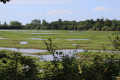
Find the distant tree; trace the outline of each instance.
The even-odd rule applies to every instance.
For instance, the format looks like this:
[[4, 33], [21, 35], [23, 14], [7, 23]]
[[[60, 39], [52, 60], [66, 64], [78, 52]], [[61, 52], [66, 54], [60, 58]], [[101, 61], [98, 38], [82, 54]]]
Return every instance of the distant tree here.
[[26, 24], [24, 28], [27, 29], [32, 29], [32, 25], [29, 23], [27, 24]]
[[93, 30], [101, 30], [102, 26], [102, 24], [98, 23], [96, 23], [93, 28]]
[[36, 26], [40, 26], [41, 25], [41, 21], [39, 19], [35, 19], [31, 21], [31, 24]]
[[110, 31], [110, 27], [106, 26], [104, 26], [104, 28], [103, 26], [101, 30], [104, 31]]
[[62, 19], [58, 19], [58, 28], [61, 29], [62, 27]]
[[117, 31], [120, 31], [120, 26], [118, 26], [117, 29]]
[[5, 21], [3, 25], [7, 26], [7, 23]]
[[58, 29], [58, 22], [56, 21], [52, 22], [50, 24], [51, 29], [56, 30]]
[[77, 30], [86, 30], [86, 26], [84, 25], [79, 25], [77, 28]]
[[105, 26], [106, 26], [110, 27], [112, 24], [112, 22], [108, 19], [106, 19], [105, 22]]
[[112, 21], [112, 26], [118, 27], [117, 26], [117, 20], [115, 19], [113, 20]]
[[44, 18], [42, 21], [42, 26], [48, 26], [48, 24]]
[[93, 19], [89, 20], [84, 21], [87, 23], [85, 23], [86, 27], [87, 30], [92, 28], [93, 27], [95, 23]]
[[41, 21], [39, 19], [35, 19], [31, 21], [31, 24], [33, 29], [37, 29], [40, 28], [41, 24]]
[[22, 23], [21, 23], [17, 21], [11, 21], [10, 23], [10, 27], [14, 29], [21, 29], [22, 27]]

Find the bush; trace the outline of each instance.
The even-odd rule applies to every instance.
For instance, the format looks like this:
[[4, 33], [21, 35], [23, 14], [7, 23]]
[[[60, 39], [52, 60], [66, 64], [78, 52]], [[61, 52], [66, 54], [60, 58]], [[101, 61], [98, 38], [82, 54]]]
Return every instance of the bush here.
[[22, 56], [20, 53], [16, 52], [12, 52], [3, 50], [4, 51], [0, 51], [0, 79], [5, 80], [37, 80], [38, 78], [38, 71], [37, 66], [32, 58], [26, 56]]
[[110, 27], [106, 26], [104, 26], [103, 28], [102, 26], [102, 31], [110, 31]]

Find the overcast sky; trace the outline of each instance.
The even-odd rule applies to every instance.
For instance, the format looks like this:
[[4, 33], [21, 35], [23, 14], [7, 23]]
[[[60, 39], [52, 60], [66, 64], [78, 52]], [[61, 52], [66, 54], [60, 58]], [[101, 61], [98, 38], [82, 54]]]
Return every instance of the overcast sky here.
[[95, 19], [103, 17], [105, 18], [114, 19], [120, 19], [120, 0], [11, 0], [11, 2], [4, 4], [0, 3], [0, 20], [3, 24], [5, 20], [9, 25], [10, 20], [11, 21], [19, 21], [23, 23], [24, 24], [29, 23], [34, 19], [40, 19], [40, 20], [44, 19], [49, 22], [54, 21], [59, 19], [66, 20], [73, 20], [80, 21], [88, 19]]

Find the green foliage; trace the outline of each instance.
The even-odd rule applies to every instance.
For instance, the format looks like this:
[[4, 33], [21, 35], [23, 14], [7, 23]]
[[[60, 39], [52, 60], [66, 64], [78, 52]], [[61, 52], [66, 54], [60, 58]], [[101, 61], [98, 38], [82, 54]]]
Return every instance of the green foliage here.
[[107, 31], [111, 31], [109, 30], [114, 31], [119, 31], [120, 21], [115, 19], [114, 20], [104, 19], [103, 18], [101, 19], [97, 18], [96, 20], [90, 19], [91, 20], [80, 21], [78, 22], [74, 20], [72, 21], [62, 21], [62, 19], [57, 19], [59, 20], [48, 23], [45, 19], [43, 19], [41, 24], [41, 20], [37, 19], [32, 20], [31, 23], [27, 23], [24, 27], [24, 25], [19, 26], [17, 22], [19, 21], [16, 22], [18, 26], [16, 28], [16, 25], [14, 25], [10, 28], [9, 26], [11, 25], [6, 25], [4, 24], [0, 25], [0, 29], [36, 29], [51, 30], [91, 30], [102, 31], [100, 30]]
[[120, 52], [120, 32], [114, 32], [111, 37], [108, 38], [110, 39], [113, 46], [114, 46], [114, 50], [119, 50]]
[[29, 57], [25, 56], [22, 56], [20, 53], [16, 52], [10, 52], [12, 53], [5, 51], [0, 51], [0, 79], [5, 80], [22, 80], [20, 79], [25, 80], [37, 80], [38, 78], [39, 73], [38, 72], [37, 66], [33, 59]]
[[75, 57], [76, 56], [72, 56], [70, 57], [69, 55], [65, 55], [61, 52], [57, 52], [55, 51], [56, 47], [56, 46], [52, 44], [52, 40], [51, 39], [49, 39], [48, 38], [49, 42], [45, 42], [46, 46], [47, 46], [47, 50], [51, 53], [53, 54], [53, 61], [50, 62], [46, 64], [43, 70], [44, 70], [44, 80], [71, 80], [75, 79], [76, 80], [80, 80], [81, 78], [82, 77], [78, 77], [81, 75], [79, 71], [80, 68], [78, 68], [79, 63], [77, 63], [77, 61]]
[[101, 30], [104, 31], [110, 31], [110, 27], [106, 26], [104, 26], [104, 28], [103, 26]]
[[5, 3], [11, 1], [9, 0], [0, 0], [0, 2], [1, 2]]
[[[114, 77], [119, 76], [120, 70], [120, 54], [118, 53], [102, 52], [85, 52], [77, 54], [78, 56], [79, 54], [80, 58], [76, 58], [73, 54], [73, 56], [65, 55], [63, 55], [63, 53], [61, 58], [59, 57], [55, 57], [55, 53], [56, 54], [60, 56], [60, 54], [56, 53], [55, 52], [54, 45], [52, 45], [52, 41], [53, 40], [49, 39], [50, 43], [45, 42], [45, 43], [47, 46], [48, 52], [49, 50], [52, 54], [53, 52], [53, 59], [54, 57], [53, 61], [52, 61], [48, 64], [45, 65], [47, 66], [43, 69], [44, 71], [44, 79], [47, 80], [112, 80]], [[114, 42], [116, 43], [112, 42], [114, 43], [112, 44], [120, 44], [117, 42], [119, 38], [118, 34], [114, 34], [116, 35], [112, 35], [116, 38], [115, 39], [110, 41], [116, 41]], [[119, 45], [115, 45], [114, 48], [115, 46], [115, 49], [119, 49], [118, 48]]]
[[82, 76], [84, 80], [112, 80], [113, 76], [118, 76], [120, 71], [120, 62], [119, 64], [120, 54], [118, 53], [111, 53], [107, 52], [109, 53], [103, 52], [85, 52], [77, 54], [78, 55], [81, 57], [79, 60], [81, 64], [81, 68], [83, 76], [82, 74]]
[[20, 22], [16, 21], [11, 21], [10, 23], [10, 27], [13, 29], [22, 29], [22, 24]]

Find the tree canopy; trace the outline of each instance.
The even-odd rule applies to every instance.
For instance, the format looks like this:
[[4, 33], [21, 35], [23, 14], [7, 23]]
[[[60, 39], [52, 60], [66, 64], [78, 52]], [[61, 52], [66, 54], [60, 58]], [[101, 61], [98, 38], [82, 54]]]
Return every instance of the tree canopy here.
[[0, 2], [1, 2], [5, 3], [11, 1], [9, 0], [0, 0]]

